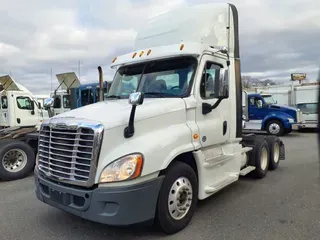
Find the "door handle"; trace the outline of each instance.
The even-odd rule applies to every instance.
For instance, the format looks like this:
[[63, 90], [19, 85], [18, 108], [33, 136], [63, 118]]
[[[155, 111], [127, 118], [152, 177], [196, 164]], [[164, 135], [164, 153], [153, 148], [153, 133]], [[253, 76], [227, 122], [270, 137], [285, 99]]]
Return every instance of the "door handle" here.
[[223, 135], [225, 135], [227, 131], [227, 121], [224, 121], [223, 124]]

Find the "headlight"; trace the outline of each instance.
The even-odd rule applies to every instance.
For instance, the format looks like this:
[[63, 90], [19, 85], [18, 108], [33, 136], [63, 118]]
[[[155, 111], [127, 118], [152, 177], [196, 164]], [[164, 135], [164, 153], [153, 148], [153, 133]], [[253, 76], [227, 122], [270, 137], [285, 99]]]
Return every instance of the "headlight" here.
[[101, 173], [99, 182], [102, 183], [113, 182], [122, 181], [126, 180], [133, 179], [140, 176], [142, 171], [143, 161], [143, 156], [140, 154], [131, 154], [126, 156], [125, 156], [109, 164]]
[[288, 118], [288, 119], [290, 123], [294, 123], [295, 122], [293, 118]]

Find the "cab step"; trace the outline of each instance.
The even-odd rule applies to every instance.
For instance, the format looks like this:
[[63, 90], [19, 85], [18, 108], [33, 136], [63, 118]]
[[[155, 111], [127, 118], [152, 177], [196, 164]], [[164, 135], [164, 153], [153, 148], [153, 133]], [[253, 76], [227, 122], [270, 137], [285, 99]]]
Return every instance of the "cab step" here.
[[240, 172], [240, 176], [244, 176], [251, 172], [255, 170], [257, 168], [254, 166], [247, 166], [247, 167], [241, 170]]

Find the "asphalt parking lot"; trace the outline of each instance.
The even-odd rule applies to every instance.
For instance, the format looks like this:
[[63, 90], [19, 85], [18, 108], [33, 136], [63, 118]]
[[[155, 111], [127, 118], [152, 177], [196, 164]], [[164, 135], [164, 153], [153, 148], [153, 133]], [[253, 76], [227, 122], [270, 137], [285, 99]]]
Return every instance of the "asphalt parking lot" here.
[[200, 202], [191, 224], [184, 231], [172, 236], [166, 236], [149, 228], [114, 228], [86, 221], [46, 205], [36, 199], [34, 192], [34, 185], [32, 176], [22, 180], [10, 182], [0, 182], [0, 240], [47, 240], [51, 239], [60, 240], [78, 240], [93, 239], [97, 240], [130, 239], [173, 239], [177, 240], [224, 239], [230, 240], [235, 239], [283, 240], [296, 239], [319, 239], [320, 233], [320, 189], [319, 166], [316, 137], [315, 133], [305, 132], [307, 133], [294, 133], [282, 138], [286, 145], [286, 160], [281, 162], [279, 168], [275, 171], [268, 172], [267, 177], [259, 181], [248, 178], [243, 178], [207, 200]]

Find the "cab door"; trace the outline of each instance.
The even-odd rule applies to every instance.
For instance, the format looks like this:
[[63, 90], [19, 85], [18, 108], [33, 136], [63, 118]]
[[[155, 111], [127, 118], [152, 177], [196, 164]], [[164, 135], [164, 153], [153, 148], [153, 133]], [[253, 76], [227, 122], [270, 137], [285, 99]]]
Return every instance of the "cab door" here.
[[15, 100], [14, 109], [15, 109], [14, 113], [14, 117], [13, 121], [16, 126], [32, 126], [37, 125], [40, 121], [37, 109], [34, 103], [29, 95], [18, 94], [15, 96]]
[[[234, 152], [230, 139], [231, 132], [236, 132], [235, 118], [231, 118], [236, 113], [231, 111], [235, 109], [231, 104], [232, 96], [229, 96], [229, 76], [225, 58], [220, 58], [209, 55], [204, 55], [199, 66], [194, 93], [197, 101], [196, 114], [196, 122], [198, 126], [200, 142], [202, 146], [201, 151], [201, 156], [203, 156], [204, 165], [207, 172], [205, 179], [202, 179], [205, 191], [211, 192], [237, 180], [240, 167]], [[221, 97], [217, 92], [223, 92], [224, 98], [217, 99], [217, 95]], [[226, 70], [226, 79], [219, 75]]]
[[223, 67], [222, 63], [225, 63], [225, 61], [217, 62], [219, 63], [213, 61], [213, 57], [208, 55], [204, 55], [198, 71], [201, 69], [202, 73], [198, 75], [196, 83], [199, 85], [195, 89], [195, 95], [197, 99], [196, 119], [200, 134], [202, 147], [207, 147], [222, 143], [228, 141], [230, 137], [230, 123], [229, 104], [229, 100], [227, 99], [222, 100], [218, 106], [209, 113], [205, 114], [203, 112], [203, 104], [207, 103], [213, 105], [219, 100], [214, 97], [215, 87], [215, 83], [219, 77], [220, 71]]

